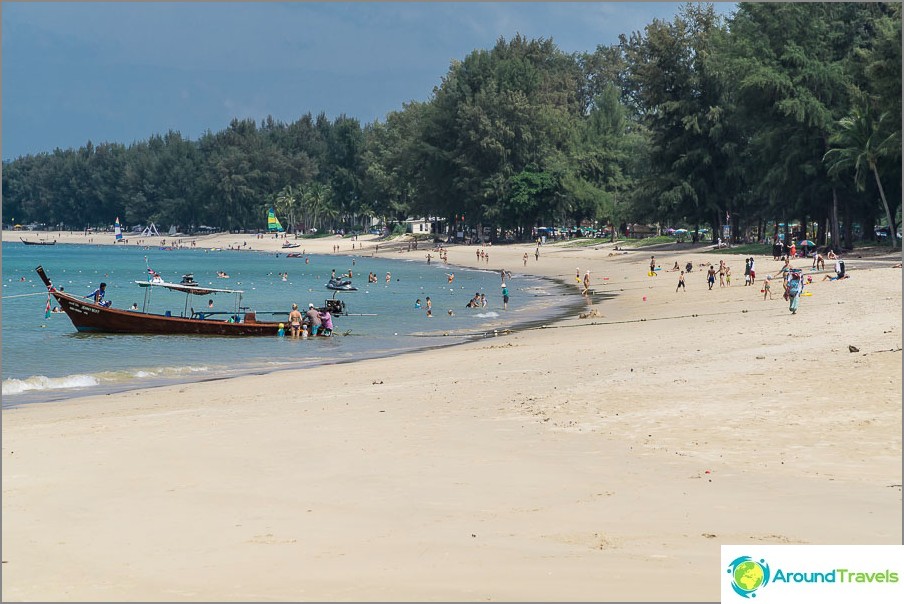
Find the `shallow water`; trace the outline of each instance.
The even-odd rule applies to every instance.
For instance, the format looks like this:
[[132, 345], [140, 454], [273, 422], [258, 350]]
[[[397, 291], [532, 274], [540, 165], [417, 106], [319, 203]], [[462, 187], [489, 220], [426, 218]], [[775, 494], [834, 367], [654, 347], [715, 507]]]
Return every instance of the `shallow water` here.
[[[517, 273], [506, 281], [511, 297], [508, 310], [502, 310], [501, 279], [497, 271], [465, 269], [421, 261], [426, 252], [407, 255], [417, 261], [392, 258], [309, 255], [309, 265], [301, 258], [287, 258], [284, 253], [197, 249], [173, 250], [84, 245], [26, 246], [18, 242], [3, 242], [2, 371], [3, 406], [46, 401], [179, 382], [194, 381], [384, 356], [416, 349], [448, 345], [562, 314], [563, 285]], [[146, 280], [148, 265], [168, 280], [178, 282], [184, 273], [192, 273], [197, 282], [214, 287], [245, 290], [242, 304], [256, 310], [260, 319], [285, 319], [293, 301], [304, 309], [310, 301], [319, 307], [333, 293], [324, 287], [333, 269], [339, 274], [353, 270], [353, 281], [359, 292], [339, 292], [351, 316], [335, 317], [335, 337], [302, 339], [256, 337], [244, 338], [91, 334], [77, 332], [65, 314], [52, 314], [45, 319], [46, 289], [33, 268], [42, 264], [55, 286], [78, 295], [88, 295], [102, 280], [108, 284], [107, 297], [118, 309], [143, 304], [143, 290], [133, 282]], [[151, 298], [149, 312], [184, 312], [185, 295], [157, 289]], [[486, 308], [468, 309], [464, 306], [476, 291], [486, 293], [489, 302]], [[234, 296], [224, 294], [214, 297], [214, 310], [233, 310]], [[427, 318], [424, 304], [428, 295], [433, 301], [433, 318]], [[377, 284], [367, 284], [367, 272], [377, 273]], [[190, 302], [196, 307], [207, 307], [207, 297]], [[447, 284], [447, 272], [455, 272], [453, 284]], [[217, 278], [217, 271], [226, 271], [228, 279]], [[414, 308], [419, 297], [423, 308]], [[285, 282], [278, 274], [288, 272]]]

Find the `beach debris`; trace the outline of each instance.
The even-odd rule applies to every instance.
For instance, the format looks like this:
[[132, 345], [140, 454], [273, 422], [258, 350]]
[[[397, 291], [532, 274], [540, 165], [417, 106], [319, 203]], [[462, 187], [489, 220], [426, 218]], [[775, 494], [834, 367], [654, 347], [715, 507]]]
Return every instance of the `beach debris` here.
[[647, 297], [645, 296], [643, 296], [643, 301], [647, 301]]
[[852, 345], [850, 345], [848, 346], [849, 352], [854, 353], [859, 352], [859, 348], [856, 347]]
[[383, 384], [383, 381], [381, 380], [379, 381], [374, 381], [373, 380], [372, 385], [378, 385]]
[[579, 318], [583, 319], [592, 318], [602, 317], [602, 316], [597, 309], [591, 309], [590, 311], [579, 314]]
[[705, 533], [700, 534], [704, 537], [708, 539], [712, 539], [717, 537], [717, 535], [715, 534]]

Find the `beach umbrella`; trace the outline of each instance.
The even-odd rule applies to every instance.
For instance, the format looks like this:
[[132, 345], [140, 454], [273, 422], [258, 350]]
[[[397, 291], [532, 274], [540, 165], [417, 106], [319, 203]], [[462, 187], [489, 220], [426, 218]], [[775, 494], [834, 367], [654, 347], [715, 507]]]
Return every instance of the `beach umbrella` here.
[[678, 229], [674, 230], [674, 233], [685, 233], [689, 232], [685, 229]]
[[816, 247], [816, 243], [810, 240], [806, 239], [799, 242], [798, 246]]

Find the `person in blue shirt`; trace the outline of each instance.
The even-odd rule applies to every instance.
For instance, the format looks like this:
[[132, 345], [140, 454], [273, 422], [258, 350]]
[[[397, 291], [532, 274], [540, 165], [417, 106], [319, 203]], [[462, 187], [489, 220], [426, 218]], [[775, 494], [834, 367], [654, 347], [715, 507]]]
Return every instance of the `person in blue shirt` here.
[[788, 293], [790, 301], [789, 308], [792, 314], [796, 314], [799, 304], [800, 298], [803, 292], [804, 285], [801, 273], [798, 271], [790, 271], [788, 278]]
[[85, 297], [92, 300], [96, 304], [101, 306], [108, 307], [112, 304], [110, 301], [105, 300], [106, 282], [101, 282], [98, 288], [91, 293]]

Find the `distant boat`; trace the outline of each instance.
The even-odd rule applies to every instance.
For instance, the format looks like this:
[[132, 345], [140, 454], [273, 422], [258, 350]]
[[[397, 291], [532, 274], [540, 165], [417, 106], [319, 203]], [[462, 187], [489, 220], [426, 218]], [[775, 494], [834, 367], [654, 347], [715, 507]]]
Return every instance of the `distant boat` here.
[[282, 248], [295, 248], [300, 247], [300, 244], [294, 244], [287, 241], [282, 244]]
[[20, 240], [26, 245], [54, 245], [56, 242], [56, 240], [46, 241], [48, 240], [31, 241], [23, 239], [20, 236]]
[[[38, 266], [35, 270], [59, 305], [79, 332], [89, 332], [119, 334], [200, 335], [235, 336], [277, 336], [281, 323], [277, 321], [258, 321], [254, 312], [241, 305], [243, 290], [233, 290], [214, 288], [199, 285], [190, 274], [183, 276], [182, 283], [135, 281], [137, 285], [145, 289], [144, 310], [126, 310], [102, 306], [78, 296], [56, 290], [42, 267]], [[187, 294], [183, 316], [174, 316], [169, 313], [157, 314], [146, 312], [150, 293], [155, 288], [162, 288]], [[206, 296], [219, 293], [236, 295], [235, 310], [229, 312], [195, 311], [191, 306], [191, 296]], [[329, 310], [332, 315], [346, 314], [343, 300], [326, 300], [320, 311]], [[261, 314], [281, 315], [286, 313], [261, 311]]]
[[270, 208], [268, 211], [267, 224], [269, 232], [284, 232], [284, 229], [280, 223], [275, 215], [273, 208]]
[[115, 239], [114, 243], [117, 243], [123, 240], [122, 230], [119, 218], [117, 217], [114, 224], [114, 233]]

